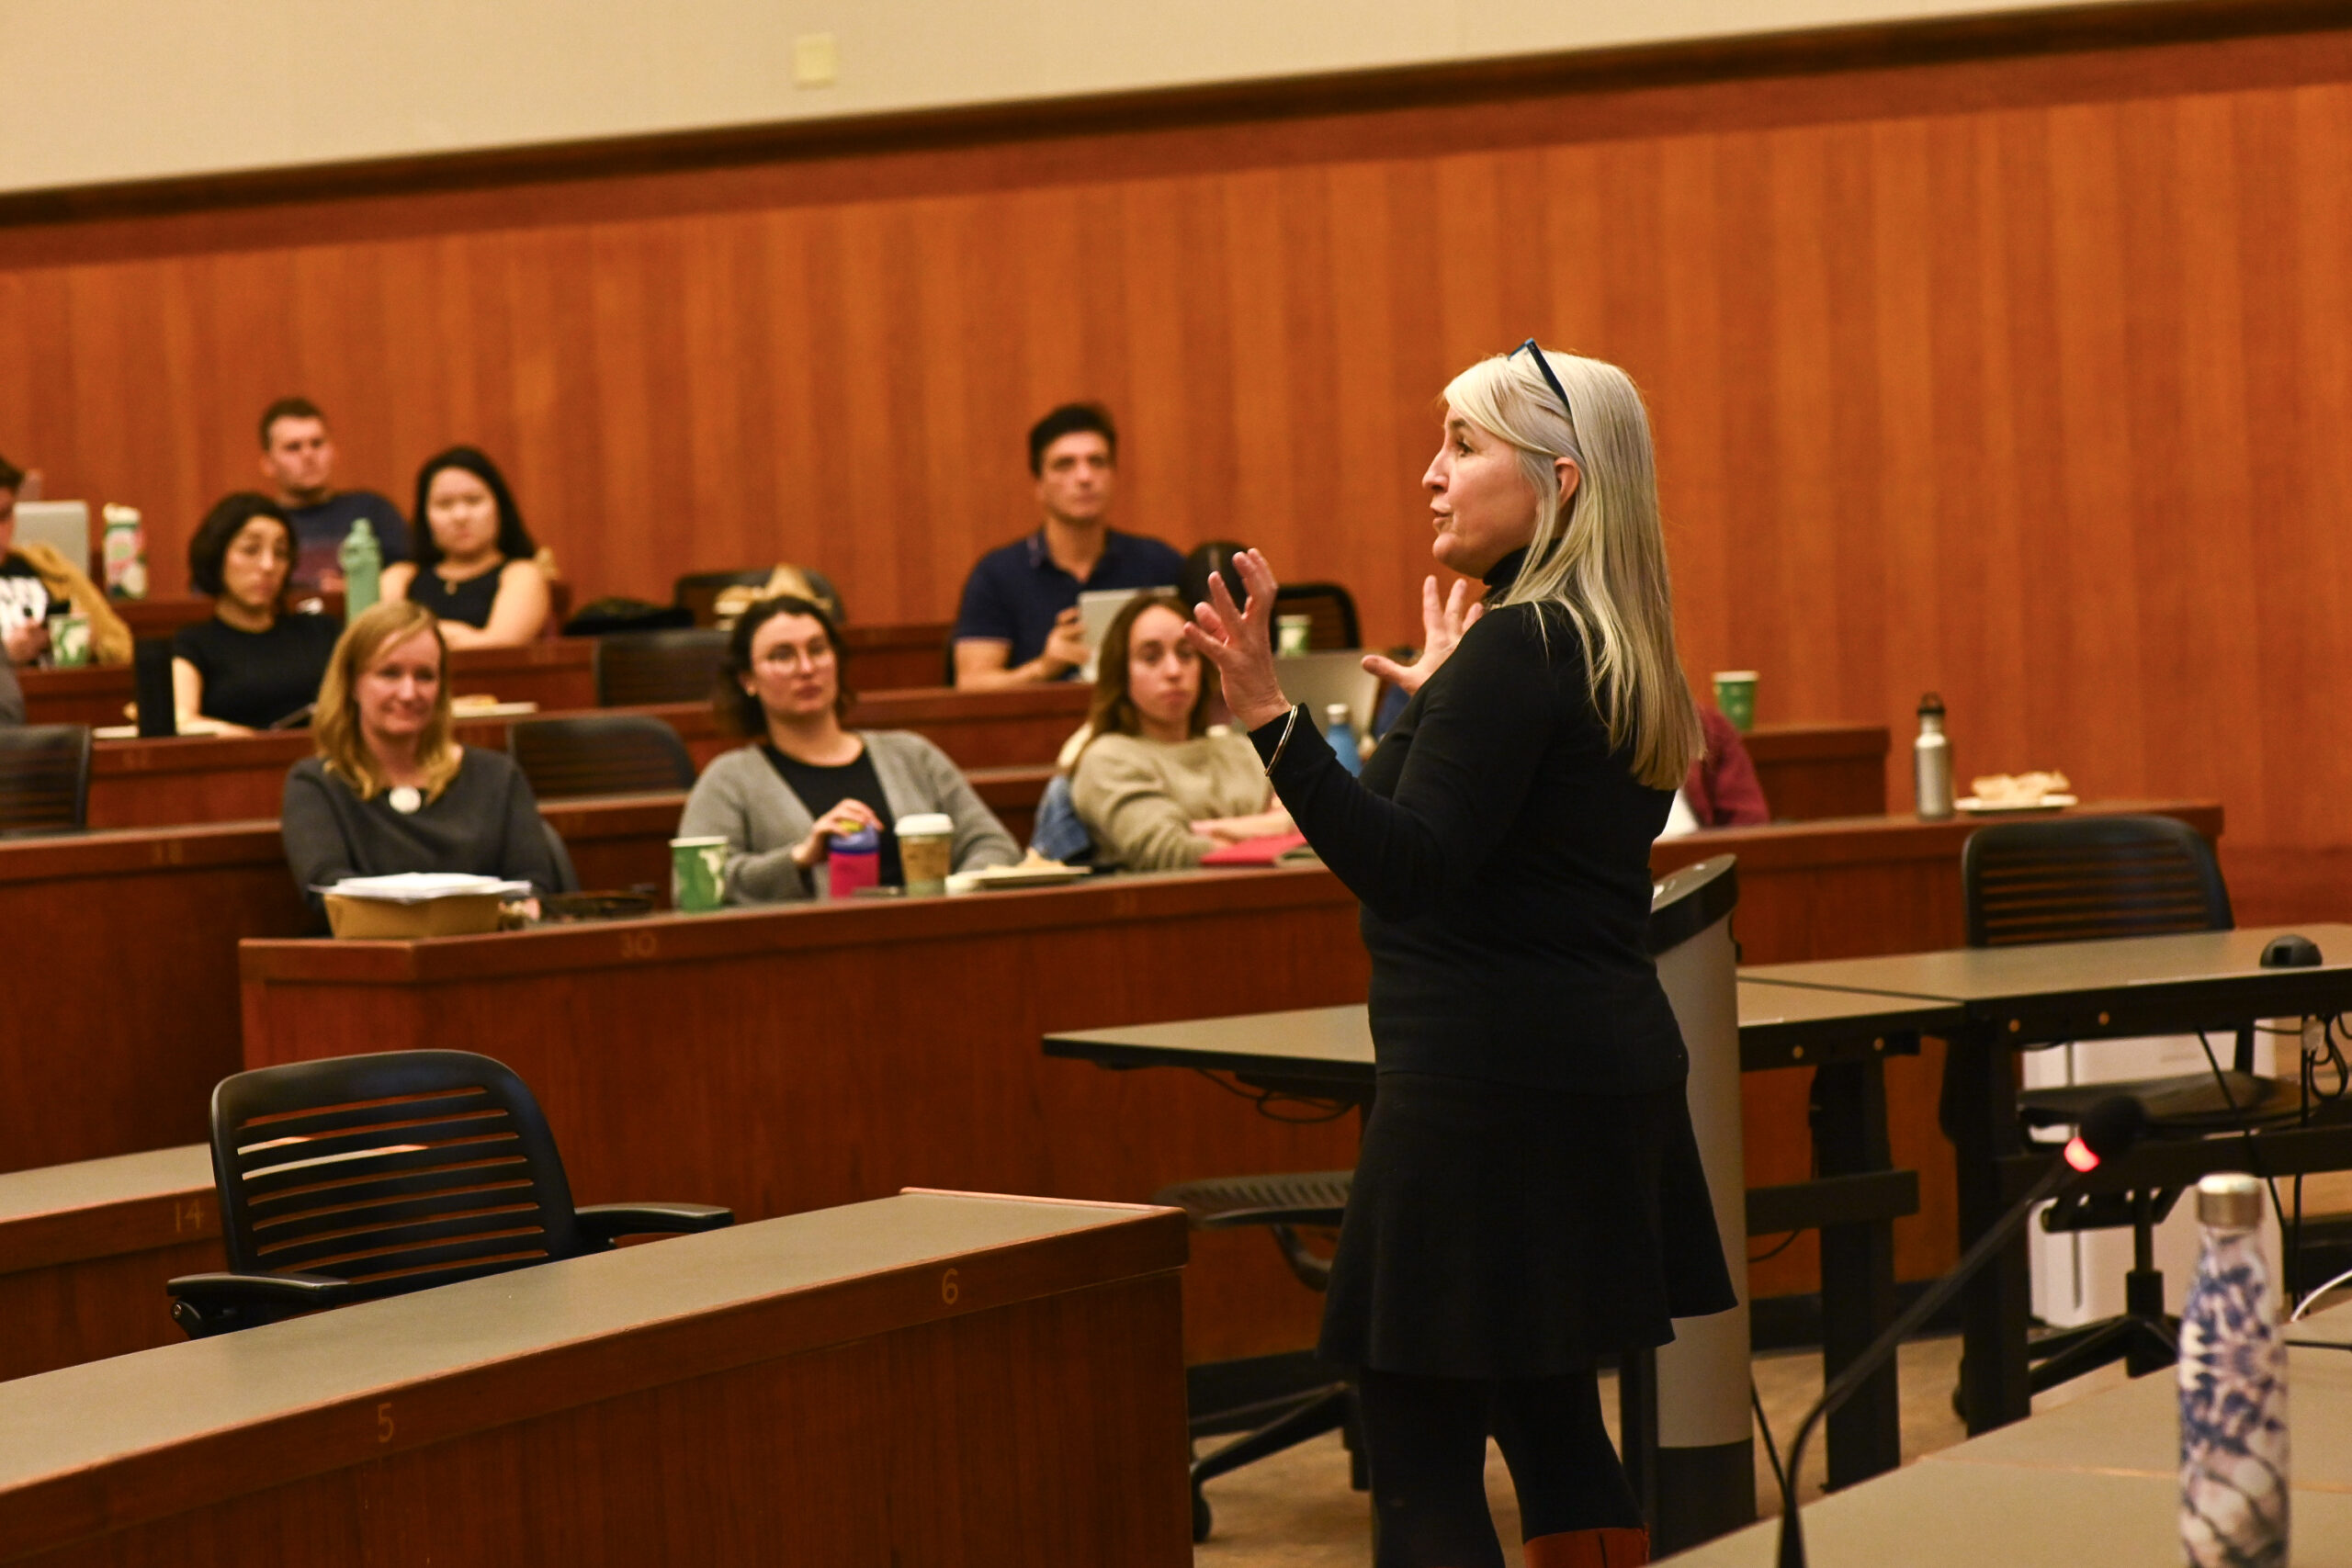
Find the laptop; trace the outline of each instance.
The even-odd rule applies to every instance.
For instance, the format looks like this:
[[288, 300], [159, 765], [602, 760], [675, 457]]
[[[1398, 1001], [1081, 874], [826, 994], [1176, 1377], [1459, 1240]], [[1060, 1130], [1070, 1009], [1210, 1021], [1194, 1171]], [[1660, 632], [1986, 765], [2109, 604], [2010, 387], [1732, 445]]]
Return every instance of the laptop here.
[[1275, 667], [1283, 693], [1295, 702], [1306, 702], [1319, 731], [1324, 726], [1327, 705], [1343, 702], [1349, 709], [1351, 722], [1359, 737], [1368, 732], [1379, 687], [1379, 678], [1362, 669], [1364, 649], [1335, 650], [1276, 657]]
[[77, 570], [87, 571], [90, 559], [89, 503], [80, 501], [19, 501], [15, 507], [15, 540], [18, 546], [33, 541], [57, 548]]

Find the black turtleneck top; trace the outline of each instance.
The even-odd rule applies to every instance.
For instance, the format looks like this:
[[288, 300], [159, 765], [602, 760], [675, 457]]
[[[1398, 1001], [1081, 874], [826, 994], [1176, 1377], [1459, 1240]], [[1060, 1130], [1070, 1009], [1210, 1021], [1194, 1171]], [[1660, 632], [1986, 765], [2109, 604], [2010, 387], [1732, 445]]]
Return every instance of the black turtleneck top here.
[[[1309, 844], [1363, 902], [1362, 931], [1374, 965], [1369, 1010], [1378, 1068], [1611, 1094], [1646, 1093], [1681, 1081], [1688, 1057], [1645, 942], [1651, 892], [1648, 852], [1669, 811], [1673, 793], [1637, 783], [1626, 750], [1613, 751], [1588, 689], [1580, 640], [1564, 612], [1525, 604], [1489, 609], [1416, 694], [1355, 779], [1313, 735], [1304, 715], [1271, 777]], [[1262, 760], [1272, 758], [1286, 720], [1279, 718], [1251, 732]], [[1488, 574], [1490, 599], [1517, 576], [1523, 550]]]

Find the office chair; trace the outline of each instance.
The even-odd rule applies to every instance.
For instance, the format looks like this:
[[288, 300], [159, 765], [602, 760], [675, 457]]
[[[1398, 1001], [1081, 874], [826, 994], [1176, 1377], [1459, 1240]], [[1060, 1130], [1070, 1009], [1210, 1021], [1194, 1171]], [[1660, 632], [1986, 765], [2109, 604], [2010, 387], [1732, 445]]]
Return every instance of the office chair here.
[[598, 706], [639, 706], [667, 703], [707, 700], [711, 696], [729, 634], [700, 627], [610, 635], [597, 639], [594, 657], [594, 679]]
[[1275, 593], [1274, 615], [1306, 615], [1311, 620], [1308, 651], [1352, 649], [1362, 647], [1356, 609], [1349, 591], [1335, 582], [1281, 583]]
[[0, 728], [0, 837], [81, 830], [86, 824], [92, 751], [92, 730], [87, 725], [62, 724]]
[[[1194, 1228], [1222, 1230], [1252, 1225], [1267, 1226], [1287, 1264], [1305, 1286], [1319, 1292], [1328, 1287], [1331, 1262], [1309, 1249], [1296, 1234], [1301, 1227], [1337, 1229], [1343, 1216], [1352, 1179], [1350, 1170], [1207, 1179], [1175, 1184], [1153, 1195], [1153, 1203], [1183, 1209]], [[1340, 1428], [1351, 1457], [1351, 1484], [1358, 1492], [1369, 1488], [1357, 1394], [1352, 1383], [1341, 1381], [1270, 1403], [1279, 1413], [1244, 1436], [1192, 1462], [1190, 1472], [1194, 1542], [1205, 1540], [1213, 1529], [1213, 1513], [1202, 1489], [1204, 1482]]]
[[668, 724], [649, 715], [615, 713], [514, 721], [507, 729], [507, 751], [540, 799], [691, 789], [697, 773], [684, 742]]
[[[1980, 948], [2233, 929], [2228, 894], [2211, 845], [2193, 827], [2168, 817], [2066, 817], [1980, 828], [1964, 844], [1962, 870], [1968, 945]], [[2133, 1376], [2174, 1363], [2178, 1323], [2165, 1313], [2163, 1276], [2154, 1263], [2154, 1227], [2167, 1215], [2182, 1190], [2165, 1189], [2055, 1204], [2043, 1218], [2052, 1232], [2132, 1227], [2135, 1262], [2126, 1280], [2126, 1311], [2121, 1316], [2048, 1335], [2031, 1347], [2031, 1387], [2037, 1393], [2120, 1358]], [[2020, 1121], [2030, 1129], [2075, 1125], [2097, 1101], [2121, 1092], [2140, 1100], [2149, 1113], [2152, 1135], [2188, 1138], [2293, 1122], [2300, 1113], [2299, 1085], [2253, 1074], [2253, 1029], [2241, 1028], [2228, 1072], [2024, 1090], [2018, 1097]]]
[[617, 1236], [710, 1231], [732, 1224], [730, 1210], [695, 1204], [573, 1205], [560, 1157], [535, 1100], [516, 1074], [489, 1057], [456, 1051], [413, 1051], [340, 1057], [251, 1070], [221, 1080], [211, 1098], [211, 1145], [229, 1271], [168, 1280], [174, 1318], [193, 1338], [235, 1331], [282, 1318], [608, 1249]]

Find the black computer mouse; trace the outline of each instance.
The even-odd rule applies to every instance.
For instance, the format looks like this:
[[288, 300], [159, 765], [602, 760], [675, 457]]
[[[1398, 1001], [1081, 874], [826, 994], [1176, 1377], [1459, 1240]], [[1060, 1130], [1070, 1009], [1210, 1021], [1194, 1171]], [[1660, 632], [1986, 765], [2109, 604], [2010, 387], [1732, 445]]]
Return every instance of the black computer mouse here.
[[2296, 933], [2285, 933], [2271, 939], [2261, 953], [2260, 964], [2265, 967], [2301, 967], [2318, 966], [2323, 961], [2321, 951], [2310, 939]]

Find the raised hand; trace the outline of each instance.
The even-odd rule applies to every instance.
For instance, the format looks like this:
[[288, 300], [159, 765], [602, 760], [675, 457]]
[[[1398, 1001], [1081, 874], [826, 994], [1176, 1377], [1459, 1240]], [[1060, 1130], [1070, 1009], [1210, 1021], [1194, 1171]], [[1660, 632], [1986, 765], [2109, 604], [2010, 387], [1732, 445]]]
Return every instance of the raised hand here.
[[1240, 576], [1247, 596], [1247, 609], [1237, 605], [1221, 572], [1210, 574], [1208, 602], [1194, 607], [1194, 619], [1185, 626], [1186, 642], [1218, 668], [1227, 705], [1242, 729], [1252, 729], [1285, 713], [1291, 707], [1276, 675], [1271, 632], [1277, 581], [1260, 551], [1250, 548], [1233, 557], [1232, 567]]
[[1419, 656], [1410, 665], [1400, 665], [1381, 655], [1368, 655], [1362, 660], [1364, 670], [1412, 694], [1442, 665], [1469, 626], [1482, 616], [1486, 606], [1471, 598], [1472, 583], [1466, 579], [1456, 581], [1442, 601], [1434, 576], [1430, 576], [1423, 583], [1424, 639]]

